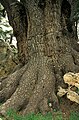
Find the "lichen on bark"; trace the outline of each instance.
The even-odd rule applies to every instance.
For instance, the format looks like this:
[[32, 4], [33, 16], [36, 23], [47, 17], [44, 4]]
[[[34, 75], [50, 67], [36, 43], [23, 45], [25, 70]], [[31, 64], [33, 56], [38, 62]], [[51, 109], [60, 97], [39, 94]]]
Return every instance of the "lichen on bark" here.
[[[17, 70], [12, 74], [5, 79], [3, 81], [1, 85], [2, 85], [2, 89], [0, 91], [0, 100], [2, 95], [4, 96], [3, 99], [5, 102], [1, 105], [0, 109], [0, 113], [5, 115], [6, 111], [10, 108], [14, 109], [18, 111], [23, 114], [26, 114], [30, 112], [36, 112], [40, 111], [44, 114], [52, 109], [59, 109], [59, 104], [56, 93], [57, 92], [57, 88], [61, 83], [61, 86], [66, 87], [63, 80], [63, 75], [67, 72], [71, 71], [74, 72], [78, 72], [79, 68], [79, 60], [78, 62], [79, 57], [77, 56], [78, 52], [72, 47], [71, 41], [72, 37], [72, 33], [68, 34], [62, 34], [61, 15], [61, 7], [62, 1], [58, 0], [53, 0], [55, 1], [49, 0], [45, 0], [45, 4], [41, 4], [43, 8], [43, 10], [39, 5], [39, 0], [34, 0], [28, 1], [30, 0], [24, 0], [26, 1], [21, 0], [23, 8], [24, 7], [26, 12], [27, 13], [23, 15], [24, 19], [20, 20], [19, 12], [20, 12], [18, 7], [10, 14], [8, 15], [13, 15], [14, 18], [13, 21], [10, 22], [14, 29], [14, 33], [18, 27], [18, 32], [17, 32], [16, 36], [18, 44], [21, 49], [21, 51], [20, 51], [22, 54], [20, 54], [21, 60], [20, 62], [24, 64], [23, 65], [19, 70]], [[13, 4], [13, 3], [10, 5], [11, 9], [15, 7], [17, 3]], [[7, 88], [8, 85], [8, 91], [7, 96], [4, 95], [5, 91]], [[23, 57], [23, 53], [25, 55], [25, 59], [24, 60]], [[14, 85], [16, 89], [13, 89], [13, 87], [10, 87]], [[9, 93], [9, 89], [14, 92]], [[28, 28], [26, 29], [27, 24], [28, 22]], [[17, 6], [21, 5], [19, 2]], [[50, 108], [49, 103], [51, 103], [51, 107]], [[68, 29], [66, 32], [69, 33]], [[19, 32], [21, 34], [17, 35]], [[16, 15], [18, 19], [16, 19]], [[16, 23], [16, 27], [15, 25], [14, 23]], [[23, 63], [22, 58], [24, 61]], [[26, 17], [24, 16], [27, 15]], [[21, 28], [22, 25], [22, 30]], [[27, 32], [27, 37], [26, 35]], [[23, 45], [22, 47], [20, 46]]]

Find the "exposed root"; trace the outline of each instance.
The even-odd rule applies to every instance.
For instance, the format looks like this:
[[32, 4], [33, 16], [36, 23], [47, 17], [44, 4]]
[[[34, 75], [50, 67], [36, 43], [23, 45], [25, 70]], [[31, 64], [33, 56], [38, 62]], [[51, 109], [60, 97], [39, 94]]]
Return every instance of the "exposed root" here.
[[64, 53], [66, 54], [62, 54], [62, 56], [60, 56], [59, 60], [61, 64], [62, 68], [64, 72], [64, 74], [68, 72], [78, 72], [79, 70], [78, 64], [75, 64], [75, 61], [74, 61], [72, 53]]
[[[23, 115], [24, 114], [31, 112], [35, 112], [39, 110], [41, 111], [45, 108], [41, 107], [40, 106], [40, 101], [42, 104], [42, 100], [48, 107], [48, 101], [51, 101], [49, 102], [54, 103], [53, 106], [54, 107], [58, 107], [55, 105], [58, 105], [58, 101], [54, 91], [55, 91], [55, 80], [54, 73], [52, 71], [53, 69], [51, 65], [51, 62], [46, 59], [48, 58], [43, 58], [45, 59], [39, 59], [39, 63], [38, 60], [38, 59], [34, 61], [31, 61], [26, 70], [23, 74], [23, 76], [22, 76], [18, 86], [14, 93], [11, 96], [3, 105], [1, 105], [0, 109], [0, 113], [5, 114], [7, 110], [11, 108], [17, 110], [17, 111], [20, 110], [24, 109], [25, 106], [26, 106], [25, 110], [23, 111]], [[47, 103], [45, 102], [45, 98], [47, 99]], [[49, 110], [44, 110], [47, 111]], [[41, 65], [40, 63], [41, 61]], [[46, 107], [45, 109], [47, 109]]]
[[18, 86], [16, 90], [12, 95], [10, 98], [11, 99], [8, 99], [5, 103], [0, 106], [0, 114], [1, 112], [4, 116], [6, 112], [6, 111], [11, 108], [16, 110], [16, 111], [20, 110], [26, 105], [27, 105], [29, 98], [30, 97], [35, 86], [37, 75], [36, 76], [36, 72], [35, 68], [36, 70], [35, 66], [31, 65], [33, 66], [29, 66], [27, 70], [26, 70], [21, 78], [21, 79]]
[[[70, 15], [67, 16], [61, 9], [62, 6], [64, 10], [64, 8], [61, 1], [51, 0], [46, 0], [45, 3], [44, 9], [40, 9], [38, 4], [39, 4], [38, 0], [34, 0], [30, 2], [30, 0], [25, 0], [24, 5], [19, 2], [13, 2], [17, 0], [12, 0], [8, 2], [8, 0], [3, 0], [1, 0], [5, 2], [1, 2], [6, 9], [7, 7], [8, 18], [9, 16], [9, 21], [12, 26], [14, 31], [14, 35], [16, 36], [18, 49], [19, 57], [20, 61], [23, 65], [27, 63], [24, 67], [20, 68], [22, 66], [19, 66], [15, 69], [13, 74], [9, 75], [8, 78], [5, 79], [0, 82], [1, 83], [0, 88], [0, 100], [1, 102], [6, 101], [0, 107], [0, 113], [4, 115], [5, 115], [6, 111], [11, 108], [21, 112], [21, 110], [23, 114], [26, 114], [32, 112], [36, 112], [40, 111], [44, 114], [50, 110], [55, 108], [55, 109], [59, 108], [59, 105], [58, 100], [56, 94], [57, 85], [61, 84], [63, 80], [63, 75], [68, 72], [78, 72], [79, 70], [79, 58], [75, 52], [73, 52], [73, 49], [79, 51], [79, 48], [75, 49], [76, 44], [75, 46], [73, 43], [74, 39], [72, 39], [69, 35], [71, 35], [72, 29], [70, 33], [67, 24], [71, 24], [70, 17]], [[62, 30], [64, 27], [64, 34], [62, 34]], [[44, 0], [40, 0], [41, 3]], [[10, 8], [6, 6], [6, 5], [10, 6]], [[63, 19], [61, 22], [60, 18]], [[69, 15], [70, 13], [71, 15], [71, 9], [70, 11]], [[71, 7], [71, 5], [68, 6]], [[69, 11], [70, 7], [68, 10]], [[27, 62], [28, 59], [28, 64]], [[7, 1], [7, 5], [6, 2]]]
[[[58, 100], [55, 94], [55, 79], [54, 75], [52, 71], [53, 70], [51, 65], [51, 63], [49, 63], [50, 61], [48, 63], [48, 61], [44, 59], [43, 61], [39, 61], [43, 63], [39, 64], [41, 63], [38, 64], [41, 65], [39, 70], [38, 73], [38, 83], [36, 85], [31, 97], [30, 96], [29, 102], [26, 108], [23, 113], [24, 114], [28, 114], [26, 113], [41, 111], [43, 110], [44, 111], [42, 112], [47, 111], [49, 110], [46, 108], [50, 108], [48, 107], [48, 102], [49, 100], [52, 104], [53, 102], [53, 108], [55, 107], [56, 109], [59, 105], [58, 104]], [[45, 102], [46, 106], [45, 111], [44, 109], [41, 105], [41, 107], [39, 107], [41, 102]], [[46, 101], [45, 100], [46, 98]], [[47, 101], [47, 104], [46, 102]]]
[[[63, 70], [64, 72], [75, 71], [76, 73], [76, 64], [75, 66], [74, 61], [72, 55], [68, 54], [62, 56], [62, 61], [60, 57], [59, 60], [58, 65], [54, 66], [53, 67], [52, 60], [47, 57], [41, 56], [42, 57], [33, 58], [30, 60], [28, 65], [15, 72], [7, 78], [3, 80], [2, 85], [3, 86], [1, 91], [0, 92], [0, 100], [3, 100], [3, 98], [6, 98], [7, 101], [3, 104], [1, 105], [0, 109], [0, 113], [4, 115], [5, 115], [6, 111], [11, 108], [17, 110], [15, 111], [20, 111], [23, 115], [33, 112], [37, 112], [39, 111], [43, 113], [44, 114], [52, 109], [59, 109], [59, 103], [57, 97], [55, 93], [56, 93], [56, 88], [55, 88], [58, 83], [59, 86], [59, 80], [61, 85], [62, 81], [63, 81]], [[3, 92], [6, 90], [8, 93], [8, 95], [6, 95], [6, 92]], [[1, 95], [3, 95], [2, 97], [1, 99]], [[63, 60], [64, 63], [62, 63]], [[57, 66], [60, 65], [59, 67]], [[77, 67], [77, 71], [78, 69]], [[78, 64], [77, 66], [78, 67]]]
[[1, 81], [1, 85], [0, 88], [1, 86], [0, 91], [0, 102], [6, 101], [9, 97], [10, 99], [10, 97], [15, 91], [19, 84], [21, 78], [26, 69], [27, 66], [22, 67], [20, 70], [19, 70], [10, 75], [5, 79], [3, 79], [2, 83]]

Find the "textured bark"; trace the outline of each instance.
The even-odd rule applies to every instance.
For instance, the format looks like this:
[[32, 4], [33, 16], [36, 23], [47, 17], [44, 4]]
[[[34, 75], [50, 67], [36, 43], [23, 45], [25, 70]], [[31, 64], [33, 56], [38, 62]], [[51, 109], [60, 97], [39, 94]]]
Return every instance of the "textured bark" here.
[[[62, 4], [61, 0], [30, 0], [21, 0], [22, 3], [13, 3], [9, 6], [11, 7], [11, 11], [12, 21], [9, 19], [12, 26], [14, 30], [14, 33], [17, 39], [18, 43], [18, 47], [20, 55], [21, 63], [26, 64], [18, 70], [3, 80], [1, 80], [2, 82], [0, 90], [0, 100], [5, 102], [1, 105], [0, 109], [0, 113], [4, 115], [9, 108], [11, 108], [21, 112], [22, 114], [26, 114], [30, 112], [36, 112], [40, 111], [44, 114], [52, 109], [58, 109], [59, 107], [59, 103], [56, 95], [57, 87], [60, 85], [64, 87], [66, 87], [66, 86], [63, 81], [63, 75], [67, 72], [78, 72], [79, 68], [79, 55], [72, 43], [73, 43], [75, 37], [75, 33], [73, 37], [73, 28], [71, 32], [68, 30], [67, 21], [70, 17], [69, 13], [70, 9], [69, 8], [67, 9], [68, 16], [64, 13], [63, 12], [61, 8]], [[22, 12], [22, 8], [23, 9], [23, 13], [21, 17], [19, 12]], [[65, 34], [63, 34], [63, 29], [65, 30]], [[7, 91], [7, 96], [5, 93], [6, 89]], [[51, 103], [51, 107], [50, 108], [49, 103]], [[69, 21], [70, 25], [71, 21]], [[28, 22], [28, 26], [27, 28], [27, 24]], [[20, 8], [17, 7], [19, 6]], [[24, 54], [24, 59], [23, 57]], [[7, 88], [8, 85], [8, 90]]]

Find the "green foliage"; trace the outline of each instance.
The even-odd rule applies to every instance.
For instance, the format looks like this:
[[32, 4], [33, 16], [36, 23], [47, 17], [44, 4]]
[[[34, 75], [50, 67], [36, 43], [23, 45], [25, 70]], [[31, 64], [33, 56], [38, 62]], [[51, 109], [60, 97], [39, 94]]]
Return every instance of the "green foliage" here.
[[9, 42], [12, 34], [13, 34], [13, 31], [10, 25], [9, 24], [6, 12], [4, 16], [4, 13], [5, 11], [3, 6], [0, 4], [0, 39], [4, 39], [2, 40], [7, 41]]
[[54, 112], [53, 115], [53, 119], [51, 120], [63, 120], [62, 113], [61, 111], [56, 111], [58, 112]]
[[79, 19], [79, 0], [76, 0], [75, 9], [73, 15], [73, 17], [75, 21]]
[[[8, 120], [66, 120], [66, 117], [65, 119], [63, 118], [62, 117], [62, 112], [61, 111], [55, 112], [53, 114], [50, 112], [49, 112], [45, 115], [41, 115], [43, 114], [39, 113], [35, 115], [34, 113], [29, 114], [25, 116], [22, 116], [16, 113], [17, 112], [11, 109], [9, 109], [6, 115], [7, 115]], [[69, 120], [79, 120], [79, 113], [77, 112], [71, 112]], [[2, 120], [4, 120], [3, 117]], [[0, 116], [0, 118], [1, 118], [1, 117]], [[68, 120], [68, 117], [67, 119]]]
[[2, 19], [3, 15], [3, 11], [4, 7], [0, 4], [0, 22]]
[[[26, 116], [21, 116], [17, 114], [16, 113], [16, 112], [10, 109], [7, 113], [8, 118], [11, 119], [9, 118], [16, 120], [52, 120], [52, 114], [51, 113], [47, 113], [47, 114], [43, 116], [41, 113], [36, 114], [36, 115], [33, 113], [29, 114]], [[60, 120], [59, 118], [58, 120]]]
[[79, 113], [77, 112], [71, 112], [70, 119], [68, 120], [79, 120]]
[[[10, 34], [12, 34], [12, 30], [4, 30], [3, 27], [4, 26], [3, 24], [1, 28], [0, 26], [0, 39], [3, 39], [5, 41], [8, 39], [10, 39]], [[7, 23], [6, 22], [6, 24], [7, 24]], [[9, 26], [8, 25], [8, 27], [9, 27]]]
[[30, 114], [25, 117], [25, 119], [30, 120], [52, 120], [52, 115], [53, 114], [49, 113], [44, 116], [40, 113], [36, 114], [37, 115], [33, 114]]
[[56, 116], [55, 119], [51, 119], [54, 120], [63, 120], [62, 117], [63, 116]]
[[13, 111], [15, 110], [9, 109], [7, 113], [8, 119], [21, 120], [23, 120], [23, 117], [18, 115], [18, 114], [15, 113], [17, 112]]

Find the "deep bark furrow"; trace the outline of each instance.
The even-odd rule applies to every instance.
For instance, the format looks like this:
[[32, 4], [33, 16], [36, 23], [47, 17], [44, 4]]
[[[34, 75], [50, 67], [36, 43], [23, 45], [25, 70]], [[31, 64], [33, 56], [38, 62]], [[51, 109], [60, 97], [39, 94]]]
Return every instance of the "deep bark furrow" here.
[[[11, 4], [9, 9], [7, 8], [10, 24], [12, 25], [14, 32], [18, 42], [18, 48], [19, 58], [20, 62], [24, 65], [26, 63], [27, 63], [25, 66], [16, 71], [5, 79], [0, 81], [1, 82], [0, 89], [0, 100], [6, 100], [6, 102], [0, 106], [0, 113], [4, 114], [5, 116], [6, 111], [11, 108], [15, 109], [17, 111], [22, 111], [22, 114], [26, 114], [30, 112], [36, 112], [40, 111], [43, 113], [50, 111], [50, 110], [55, 108], [55, 109], [59, 108], [59, 105], [58, 100], [56, 95], [57, 89], [60, 86], [64, 86], [63, 77], [63, 75], [67, 72], [78, 72], [79, 70], [79, 57], [78, 52], [74, 48], [73, 44], [74, 38], [72, 38], [72, 34], [67, 30], [66, 30], [64, 35], [62, 31], [63, 27], [67, 29], [66, 20], [65, 18], [63, 22], [63, 26], [62, 28], [61, 21], [61, 13], [62, 15], [61, 10], [62, 1], [58, 0], [53, 1], [51, 0], [45, 0], [44, 4], [41, 3], [41, 0], [24, 0], [24, 5], [19, 2], [18, 2]], [[28, 51], [29, 53], [29, 58], [27, 61], [28, 55]], [[51, 103], [51, 107], [50, 109], [49, 103]], [[28, 18], [27, 15], [27, 10], [28, 12]], [[11, 13], [8, 11], [11, 10]]]
[[[39, 60], [39, 66], [41, 67], [39, 67], [39, 71], [38, 74], [39, 72], [38, 77], [38, 83], [37, 83], [33, 92], [33, 95], [30, 97], [28, 105], [26, 106], [26, 110], [25, 108], [23, 115], [24, 114], [31, 112], [35, 112], [39, 110], [41, 111], [39, 107], [38, 107], [40, 102], [46, 97], [48, 101], [49, 100], [52, 104], [53, 106], [54, 104], [53, 108], [56, 107], [57, 107], [56, 104], [58, 105], [58, 101], [56, 96], [55, 93], [55, 78], [52, 71], [53, 70], [51, 66], [51, 60], [50, 62], [45, 58], [41, 58], [43, 59]], [[40, 62], [42, 63], [40, 64]], [[41, 65], [43, 65], [41, 66], [40, 66]]]

